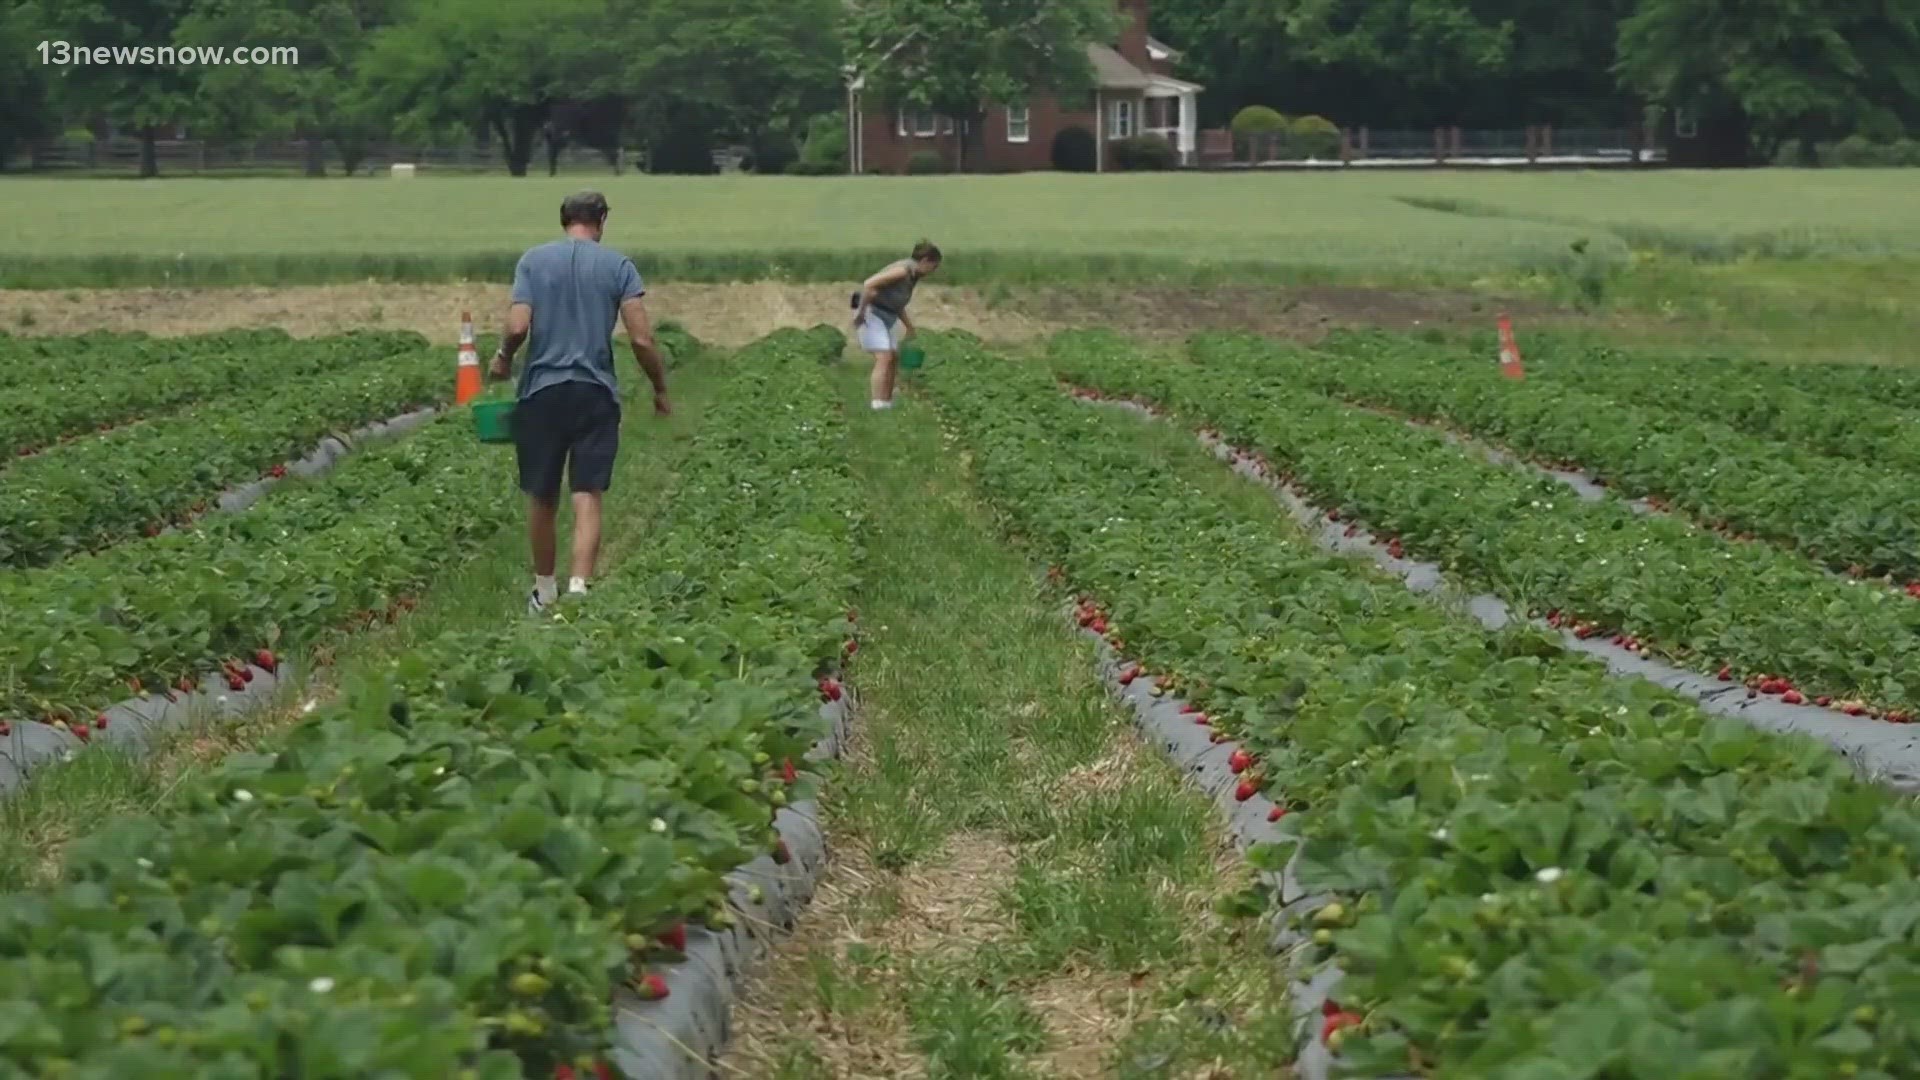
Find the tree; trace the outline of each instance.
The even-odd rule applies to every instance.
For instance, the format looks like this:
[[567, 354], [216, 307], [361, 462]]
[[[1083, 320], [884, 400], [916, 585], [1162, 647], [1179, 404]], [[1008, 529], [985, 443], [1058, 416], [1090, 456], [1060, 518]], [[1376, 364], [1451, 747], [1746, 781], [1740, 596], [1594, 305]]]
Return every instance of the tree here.
[[180, 42], [218, 47], [249, 41], [293, 46], [299, 50], [298, 65], [209, 67], [203, 71], [195, 120], [224, 137], [293, 136], [307, 142], [307, 174], [323, 176], [325, 142], [340, 144], [352, 172], [360, 154], [348, 152], [350, 143], [364, 143], [379, 119], [354, 86], [354, 65], [363, 53], [373, 32], [392, 19], [387, 0], [193, 0], [193, 9], [175, 35]]
[[526, 176], [536, 140], [560, 103], [595, 99], [619, 82], [623, 31], [604, 0], [544, 0], [539, 4], [502, 3], [498, 0], [419, 0], [399, 22], [376, 33], [360, 68], [372, 100], [383, 102], [392, 114], [418, 130], [471, 119], [485, 125], [499, 140], [511, 176]]
[[[736, 134], [755, 147], [766, 144], [775, 134], [796, 131], [811, 117], [838, 103], [840, 46], [834, 30], [841, 15], [841, 0], [756, 0], [629, 0], [637, 9], [632, 21], [645, 27], [631, 55], [626, 84], [634, 90], [634, 122], [651, 148], [668, 148], [664, 157], [691, 168], [716, 133]], [[705, 138], [695, 139], [693, 129], [705, 130]]]
[[1701, 141], [1713, 148], [1702, 164], [1738, 165], [1771, 158], [1785, 140], [1798, 139], [1806, 148], [1816, 141], [1847, 135], [1864, 127], [1896, 125], [1920, 103], [1920, 0], [1890, 0], [1864, 5], [1832, 5], [1810, 0], [1755, 0], [1742, 4], [1739, 19], [1728, 17], [1718, 0], [1641, 0], [1637, 10], [1620, 24], [1617, 71], [1623, 83], [1668, 111], [1684, 110], [1698, 119]]
[[[137, 132], [141, 140], [140, 177], [158, 175], [156, 141], [161, 128], [185, 120], [193, 109], [202, 68], [173, 65], [122, 63], [74, 63], [58, 67], [55, 78], [56, 98], [69, 114], [100, 114], [119, 127]], [[41, 0], [36, 12], [46, 40], [63, 40], [75, 46], [134, 49], [172, 44], [174, 31], [187, 17], [191, 0]]]
[[0, 172], [4, 170], [11, 155], [23, 145], [52, 133], [55, 123], [46, 71], [36, 52], [37, 41], [31, 17], [23, 6], [0, 0], [0, 102], [5, 102], [4, 115], [0, 115]]
[[963, 169], [968, 131], [978, 133], [988, 105], [1020, 104], [1032, 91], [1085, 91], [1094, 80], [1085, 45], [1114, 39], [1121, 20], [1113, 0], [866, 0], [848, 13], [845, 36], [852, 65], [863, 70], [896, 44], [899, 51], [866, 73], [868, 92], [889, 103], [929, 109], [964, 123], [960, 142]]

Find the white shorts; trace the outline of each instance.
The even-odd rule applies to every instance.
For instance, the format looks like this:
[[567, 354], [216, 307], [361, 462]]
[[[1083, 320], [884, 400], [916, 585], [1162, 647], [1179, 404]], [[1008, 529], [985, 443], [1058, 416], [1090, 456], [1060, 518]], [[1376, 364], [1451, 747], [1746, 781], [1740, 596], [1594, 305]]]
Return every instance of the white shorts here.
[[869, 353], [886, 352], [897, 352], [904, 332], [901, 324], [897, 321], [889, 327], [877, 314], [869, 312], [857, 330], [857, 336], [860, 347]]

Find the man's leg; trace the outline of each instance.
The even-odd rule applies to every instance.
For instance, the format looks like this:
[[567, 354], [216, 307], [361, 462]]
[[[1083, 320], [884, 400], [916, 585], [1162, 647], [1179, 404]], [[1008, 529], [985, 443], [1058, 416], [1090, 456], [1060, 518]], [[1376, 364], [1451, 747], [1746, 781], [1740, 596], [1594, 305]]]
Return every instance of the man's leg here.
[[617, 457], [621, 414], [618, 402], [608, 393], [603, 401], [596, 403], [592, 417], [586, 421], [570, 449], [569, 474], [574, 520], [569, 592], [584, 593], [596, 569], [601, 537], [603, 495], [610, 486]]
[[513, 426], [522, 492], [528, 497], [528, 533], [536, 580], [528, 608], [536, 612], [555, 599], [556, 525], [559, 489], [565, 466], [566, 445], [563, 428], [557, 426], [563, 419], [554, 415], [551, 390], [543, 391], [522, 402], [515, 409]]
[[602, 493], [574, 491], [571, 498], [574, 517], [569, 592], [584, 592], [586, 583], [592, 579], [595, 571], [601, 537]]

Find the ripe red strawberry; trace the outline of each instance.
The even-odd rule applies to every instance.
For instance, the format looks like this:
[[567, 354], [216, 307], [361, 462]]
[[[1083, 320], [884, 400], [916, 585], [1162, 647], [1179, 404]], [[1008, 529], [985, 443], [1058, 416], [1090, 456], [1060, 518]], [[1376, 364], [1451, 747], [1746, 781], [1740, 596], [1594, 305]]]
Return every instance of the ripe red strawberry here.
[[687, 947], [687, 933], [685, 923], [680, 923], [659, 935], [657, 939], [661, 944], [670, 949], [684, 953]]
[[0, 720], [0, 737], [6, 737], [11, 735], [11, 727], [10, 722], [4, 720]]
[[1787, 704], [1792, 705], [1799, 705], [1804, 703], [1805, 699], [1799, 690], [1788, 690], [1782, 696], [1782, 701]]
[[182, 675], [179, 679], [176, 685], [178, 689], [181, 693], [193, 693], [196, 683], [192, 676]]
[[1285, 807], [1276, 805], [1270, 809], [1267, 819], [1270, 823], [1280, 821], [1288, 812]]
[[782, 777], [784, 782], [790, 785], [797, 782], [797, 771], [792, 760], [789, 758], [784, 760], [782, 770]]
[[1088, 626], [1094, 633], [1103, 635], [1107, 633], [1109, 628], [1107, 621], [1102, 617], [1095, 617]]
[[97, 715], [93, 723], [94, 728], [98, 730], [103, 730], [107, 728], [109, 721], [107, 715], [103, 713]]
[[1232, 772], [1236, 774], [1242, 773], [1253, 764], [1253, 756], [1244, 749], [1236, 749], [1229, 759], [1229, 766]]
[[275, 464], [268, 471], [269, 475], [275, 478], [281, 478], [286, 475], [287, 470], [284, 464]]
[[1341, 1007], [1334, 999], [1328, 998], [1323, 1003], [1320, 1014], [1324, 1017], [1330, 1017], [1342, 1012]]
[[91, 734], [88, 725], [83, 722], [78, 722], [70, 728], [71, 732], [83, 743], [90, 741]]
[[571, 1065], [564, 1063], [556, 1063], [554, 1067], [554, 1080], [575, 1080], [576, 1076], [575, 1071]]
[[1119, 680], [1122, 685], [1129, 685], [1137, 679], [1142, 673], [1140, 666], [1137, 664], [1132, 664], [1120, 673]]
[[669, 990], [663, 978], [657, 974], [647, 974], [638, 982], [637, 989], [642, 1000], [659, 1000], [668, 996]]
[[849, 639], [844, 646], [844, 653], [848, 658], [856, 654], [858, 650], [858, 644], [857, 640]]
[[595, 1062], [593, 1066], [596, 1080], [616, 1080], [611, 1067], [607, 1062], [601, 1060]]
[[818, 688], [823, 700], [830, 702], [836, 702], [842, 699], [843, 691], [839, 683], [835, 679], [822, 677], [819, 681]]
[[260, 668], [269, 672], [275, 672], [277, 664], [273, 651], [263, 648], [256, 651], [254, 655], [254, 664]]
[[1243, 779], [1237, 786], [1235, 790], [1235, 800], [1242, 802], [1248, 801], [1258, 793], [1259, 789], [1257, 784], [1251, 779]]
[[1733, 681], [1733, 673], [1730, 665], [1723, 665], [1717, 673], [1718, 677], [1721, 681]]
[[1194, 721], [1196, 725], [1205, 727], [1210, 725], [1210, 717], [1204, 713], [1195, 714]]
[[1194, 715], [1201, 711], [1197, 705], [1190, 703], [1186, 703], [1181, 707], [1180, 712], [1183, 715]]
[[239, 676], [229, 675], [226, 679], [226, 683], [231, 691], [237, 692], [244, 690], [246, 684]]
[[1815, 699], [1815, 704], [1823, 708], [1830, 706], [1833, 699], [1829, 696], [1823, 695]]
[[791, 853], [786, 841], [782, 838], [776, 842], [773, 852], [773, 858], [776, 864], [785, 865], [791, 861]]
[[1393, 558], [1398, 559], [1403, 557], [1404, 553], [1403, 545], [1399, 539], [1395, 537], [1388, 545], [1387, 550], [1389, 555]]
[[1336, 1049], [1341, 1039], [1337, 1034], [1345, 1029], [1359, 1025], [1363, 1018], [1351, 1012], [1340, 1011], [1324, 1018], [1320, 1038], [1332, 1049]]
[[252, 667], [244, 665], [236, 665], [235, 672], [243, 682], [243, 684], [250, 683], [256, 678], [255, 672]]

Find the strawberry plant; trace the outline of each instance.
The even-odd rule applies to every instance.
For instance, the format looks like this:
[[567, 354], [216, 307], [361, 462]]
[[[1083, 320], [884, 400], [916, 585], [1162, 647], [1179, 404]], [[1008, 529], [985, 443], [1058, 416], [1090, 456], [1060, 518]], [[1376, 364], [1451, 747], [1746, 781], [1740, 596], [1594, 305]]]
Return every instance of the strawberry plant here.
[[165, 413], [193, 402], [223, 400], [236, 407], [261, 386], [263, 373], [274, 380], [306, 377], [362, 362], [428, 349], [427, 340], [412, 332], [357, 331], [329, 338], [296, 340], [279, 330], [235, 330], [216, 334], [124, 343], [121, 349], [95, 350], [92, 357], [111, 356], [115, 364], [62, 364], [47, 372], [48, 380], [0, 387], [0, 460], [26, 455], [60, 439], [84, 435]]
[[823, 732], [817, 680], [833, 671], [846, 634], [859, 494], [845, 464], [845, 426], [821, 362], [843, 348], [839, 333], [829, 328], [767, 337], [740, 354], [678, 476], [676, 507], [645, 548], [554, 618], [447, 634], [368, 674], [265, 752], [234, 756], [150, 815], [116, 822], [68, 846], [61, 883], [0, 905], [0, 1003], [16, 1023], [0, 1046], [0, 1073], [30, 1075], [300, 1075], [312, 1078], [605, 1075], [613, 991], [623, 984], [654, 1000], [670, 989], [651, 966], [660, 938], [677, 943], [686, 923], [723, 920], [724, 873], [773, 848], [770, 763], [798, 759]]
[[1211, 427], [1228, 442], [1259, 454], [1304, 493], [1346, 520], [1362, 522], [1409, 554], [1440, 564], [1509, 601], [1588, 637], [1606, 633], [1703, 673], [1780, 672], [1830, 698], [1863, 696], [1895, 708], [1910, 707], [1920, 696], [1920, 607], [1890, 591], [1835, 577], [1796, 555], [1773, 546], [1739, 543], [1672, 518], [1637, 514], [1617, 500], [1585, 502], [1531, 469], [1489, 463], [1431, 431], [1339, 403], [1287, 380], [1265, 376], [1253, 365], [1278, 346], [1207, 340], [1197, 347], [1201, 365], [1175, 367], [1148, 358], [1113, 334], [1073, 334], [1055, 339], [1051, 354], [1057, 371], [1073, 383], [1119, 396], [1145, 395], [1191, 425]]
[[1596, 392], [1547, 381], [1502, 379], [1494, 366], [1386, 334], [1344, 335], [1325, 356], [1233, 337], [1204, 337], [1196, 355], [1232, 355], [1257, 362], [1268, 378], [1399, 410], [1417, 418], [1444, 421], [1542, 462], [1587, 469], [1624, 494], [1656, 496], [1710, 525], [1780, 542], [1837, 571], [1858, 566], [1866, 575], [1892, 574], [1904, 581], [1920, 577], [1920, 514], [1909, 495], [1907, 473], [1891, 464], [1829, 457], [1746, 435], [1716, 420], [1619, 404]]
[[1286, 811], [1275, 824], [1285, 841], [1253, 853], [1265, 870], [1291, 859], [1300, 887], [1340, 898], [1297, 927], [1301, 963], [1341, 967], [1336, 1007], [1313, 1023], [1350, 1075], [1894, 1077], [1920, 1048], [1920, 1027], [1898, 1019], [1907, 988], [1920, 973], [1911, 948], [1920, 888], [1913, 871], [1920, 812], [1866, 783], [1812, 741], [1761, 733], [1638, 680], [1615, 678], [1535, 628], [1491, 632], [1356, 562], [1328, 554], [1290, 528], [1189, 475], [1215, 467], [1203, 458], [1173, 462], [1138, 437], [1138, 419], [1072, 402], [1043, 368], [1000, 360], [956, 335], [935, 335], [925, 383], [971, 458], [972, 473], [1008, 521], [1073, 586], [1099, 597], [1147, 672], [1180, 674], [1193, 700], [1259, 762], [1243, 774]]
[[322, 438], [446, 398], [451, 386], [446, 357], [436, 350], [383, 355], [377, 350], [356, 351], [336, 344], [348, 354], [343, 366], [278, 382], [261, 397], [211, 401], [146, 423], [118, 428], [95, 437], [64, 443], [0, 468], [0, 565], [40, 566], [141, 535], [152, 535], [191, 516], [194, 508], [230, 486], [256, 479], [273, 465], [308, 454]]

